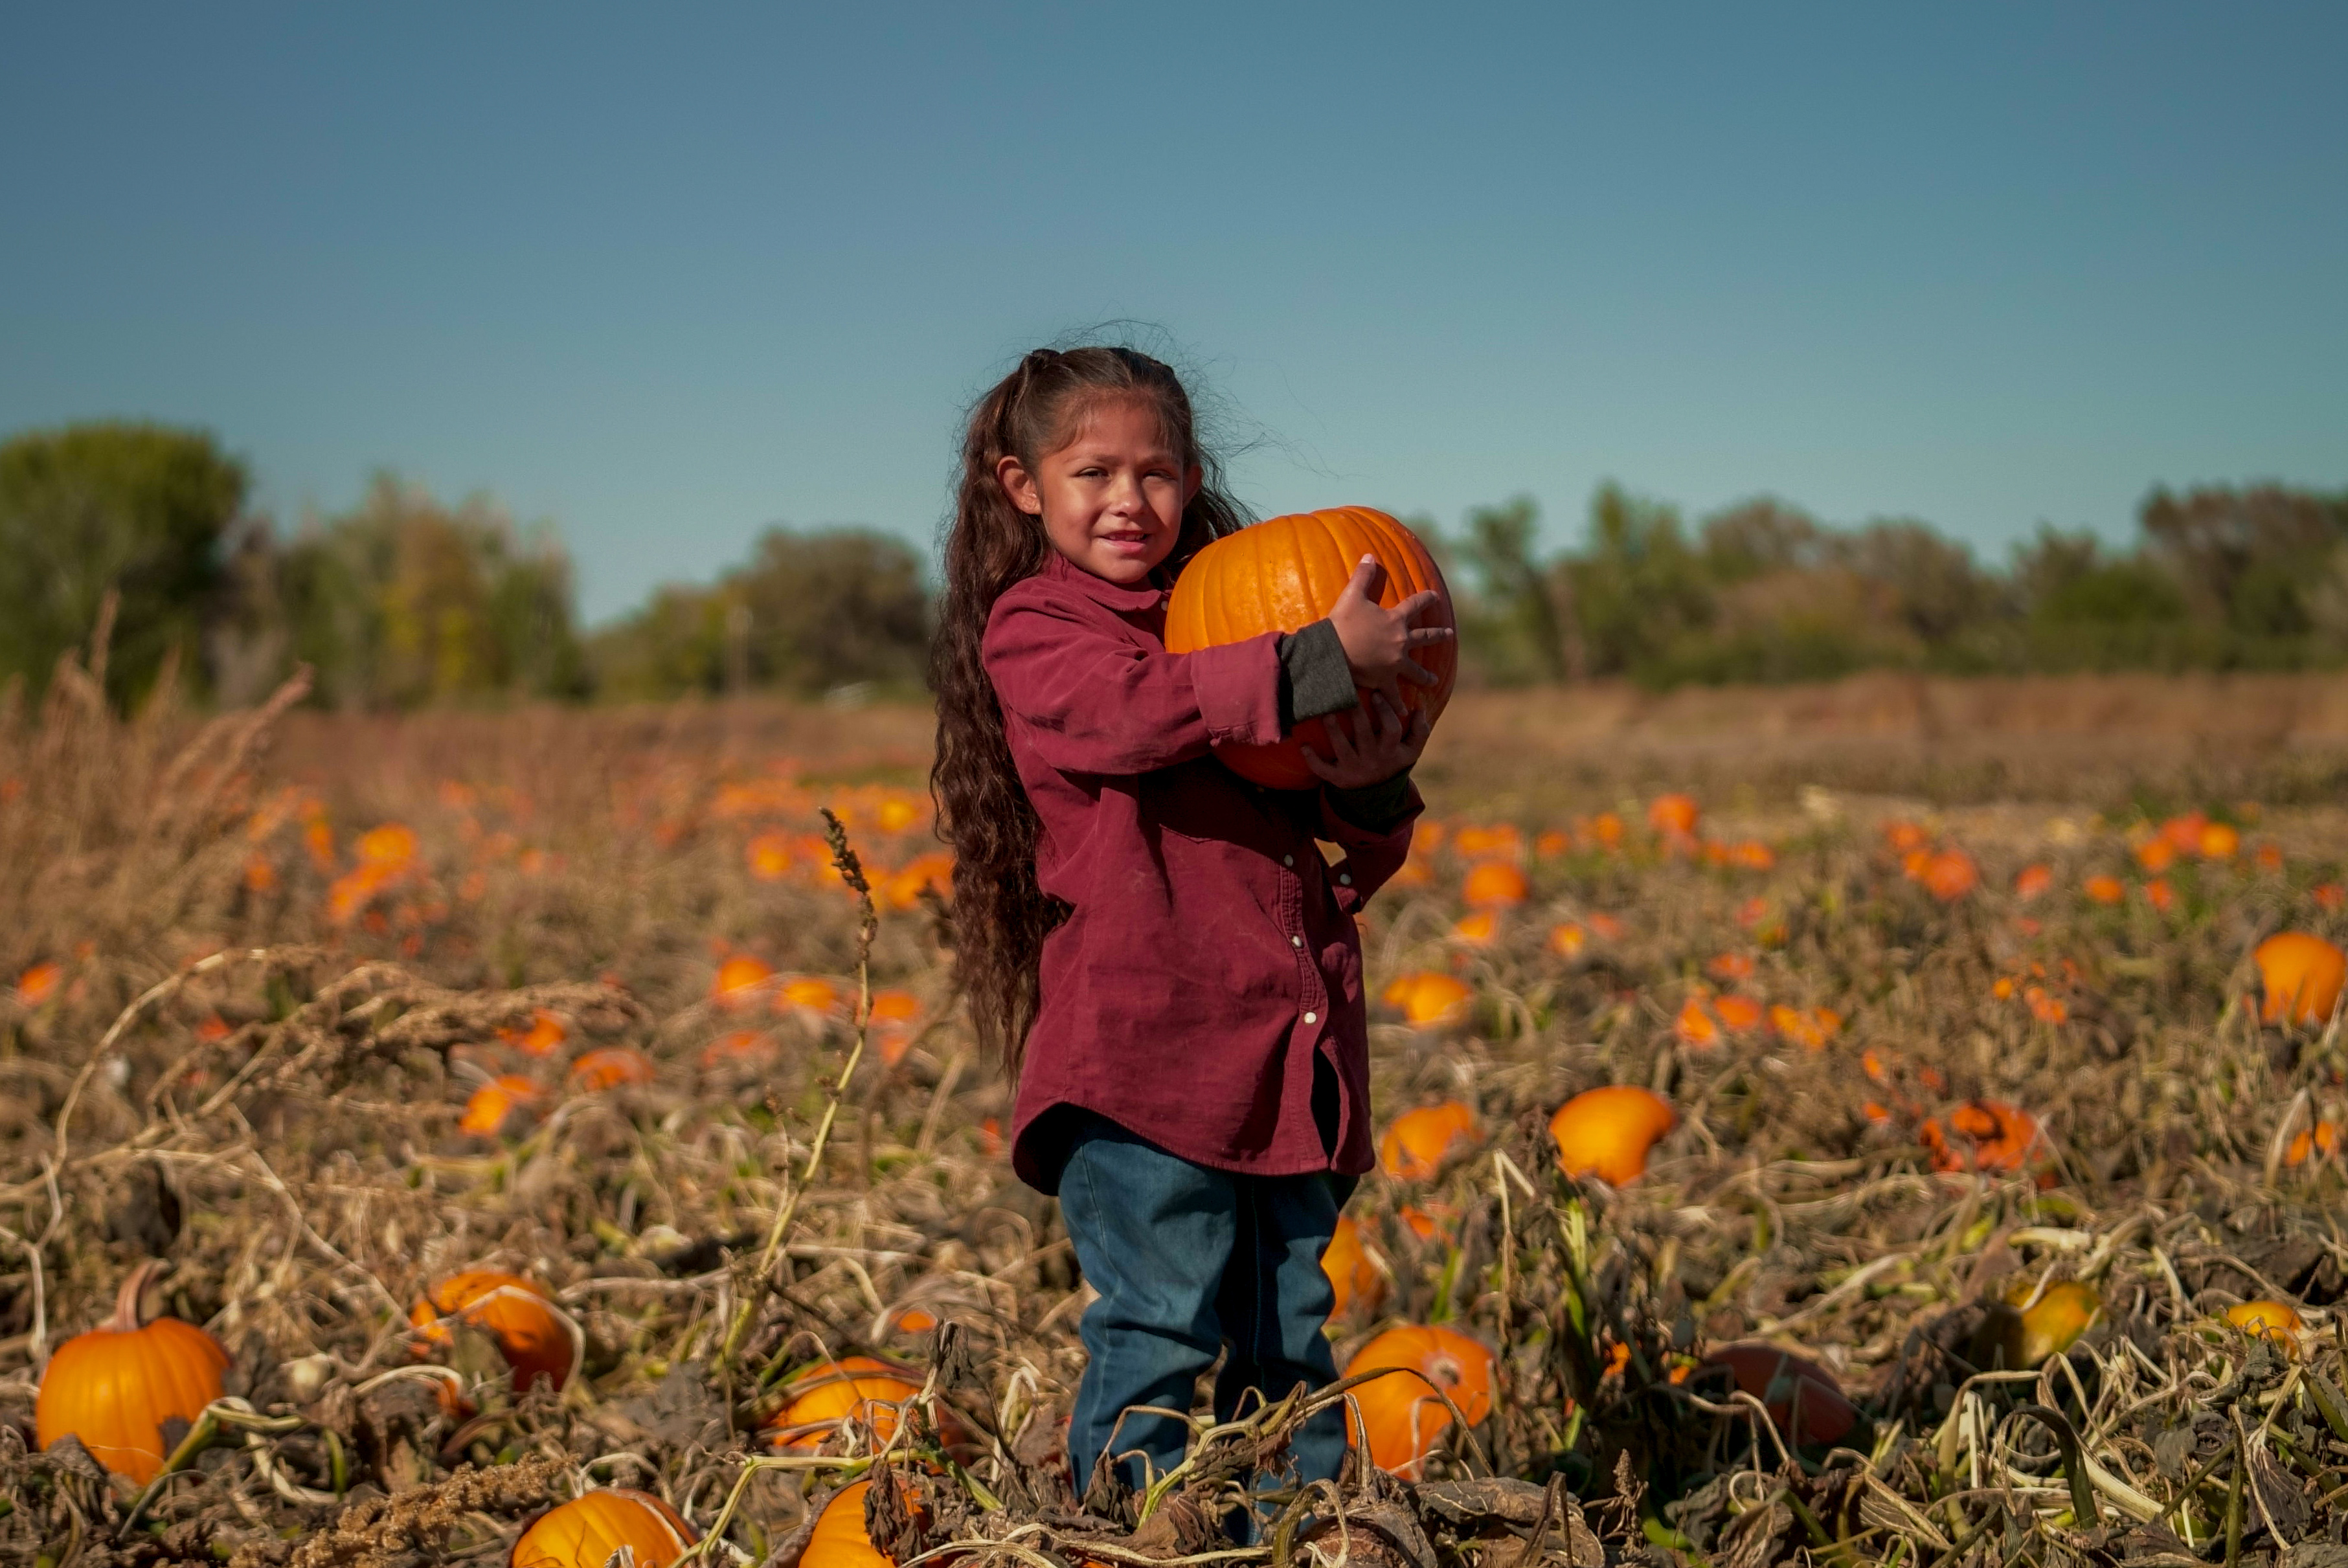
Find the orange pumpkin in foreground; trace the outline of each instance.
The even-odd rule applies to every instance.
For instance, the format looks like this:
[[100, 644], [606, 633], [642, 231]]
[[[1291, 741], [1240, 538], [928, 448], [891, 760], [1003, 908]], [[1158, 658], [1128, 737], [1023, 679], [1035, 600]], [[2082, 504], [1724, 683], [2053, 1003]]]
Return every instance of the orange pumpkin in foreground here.
[[155, 1477], [167, 1455], [161, 1428], [173, 1418], [192, 1424], [223, 1391], [222, 1376], [231, 1360], [217, 1339], [200, 1327], [167, 1317], [140, 1327], [138, 1317], [140, 1296], [161, 1265], [151, 1260], [134, 1268], [118, 1291], [114, 1312], [103, 1324], [58, 1346], [42, 1378], [36, 1404], [36, 1441], [45, 1450], [70, 1434], [106, 1469], [142, 1486]]
[[2238, 1304], [2226, 1310], [2226, 1320], [2252, 1337], [2266, 1337], [2288, 1347], [2305, 1326], [2297, 1310], [2286, 1303], [2271, 1299], [2254, 1299]]
[[1357, 1444], [1365, 1438], [1370, 1458], [1381, 1469], [1405, 1479], [1416, 1479], [1421, 1466], [1454, 1418], [1437, 1390], [1447, 1396], [1470, 1427], [1480, 1423], [1489, 1413], [1493, 1399], [1495, 1361], [1492, 1352], [1480, 1342], [1447, 1327], [1409, 1326], [1390, 1329], [1375, 1337], [1349, 1361], [1343, 1375], [1349, 1378], [1373, 1370], [1400, 1369], [1354, 1388], [1349, 1396], [1359, 1413], [1358, 1422], [1349, 1414], [1349, 1437]]
[[1444, 1159], [1457, 1146], [1480, 1137], [1480, 1126], [1473, 1111], [1462, 1102], [1450, 1101], [1406, 1112], [1391, 1123], [1379, 1142], [1379, 1163], [1388, 1175], [1406, 1180], [1423, 1180], [1434, 1176]]
[[2264, 996], [2260, 1017], [2264, 1022], [2320, 1026], [2329, 1021], [2348, 975], [2348, 953], [2325, 939], [2302, 932], [2283, 932], [2266, 938], [2254, 951], [2253, 959], [2260, 971]]
[[646, 1492], [619, 1488], [591, 1491], [541, 1515], [516, 1542], [510, 1558], [510, 1568], [601, 1568], [623, 1545], [631, 1549], [637, 1568], [666, 1568], [695, 1542], [695, 1532], [664, 1501]]
[[477, 1269], [459, 1272], [435, 1283], [409, 1312], [424, 1351], [444, 1348], [453, 1344], [452, 1323], [463, 1323], [489, 1336], [511, 1368], [514, 1390], [525, 1393], [541, 1375], [559, 1391], [577, 1368], [585, 1342], [574, 1321], [558, 1307], [539, 1286], [519, 1276], [495, 1270]]
[[[1386, 513], [1351, 506], [1272, 518], [1215, 540], [1191, 559], [1169, 600], [1164, 643], [1169, 652], [1182, 653], [1244, 641], [1268, 632], [1293, 633], [1326, 617], [1365, 555], [1375, 556], [1385, 570], [1378, 601], [1387, 607], [1426, 589], [1438, 595], [1433, 613], [1420, 617], [1421, 626], [1457, 627], [1451, 598], [1432, 557], [1411, 531]], [[1327, 758], [1331, 753], [1324, 719], [1313, 719], [1297, 725], [1285, 740], [1271, 745], [1218, 743], [1215, 754], [1241, 777], [1273, 788], [1305, 789], [1321, 782], [1303, 762], [1304, 746]], [[1403, 684], [1405, 706], [1437, 720], [1450, 697], [1457, 663], [1457, 641], [1446, 641], [1413, 651], [1413, 660], [1437, 678], [1435, 685]]]
[[800, 1560], [803, 1568], [893, 1568], [893, 1562], [871, 1544], [865, 1522], [865, 1501], [871, 1482], [859, 1480], [842, 1490], [824, 1507], [808, 1539]]
[[1704, 1358], [1703, 1368], [1725, 1372], [1736, 1389], [1762, 1401], [1773, 1426], [1792, 1446], [1829, 1445], [1841, 1441], [1859, 1424], [1859, 1411], [1843, 1394], [1831, 1373], [1812, 1361], [1767, 1343], [1751, 1342], [1719, 1347]]
[[1594, 1175], [1618, 1187], [1642, 1176], [1652, 1147], [1676, 1124], [1676, 1113], [1669, 1102], [1646, 1089], [1631, 1085], [1610, 1085], [1588, 1091], [1569, 1100], [1551, 1118], [1550, 1130], [1559, 1150], [1560, 1164], [1569, 1175]]

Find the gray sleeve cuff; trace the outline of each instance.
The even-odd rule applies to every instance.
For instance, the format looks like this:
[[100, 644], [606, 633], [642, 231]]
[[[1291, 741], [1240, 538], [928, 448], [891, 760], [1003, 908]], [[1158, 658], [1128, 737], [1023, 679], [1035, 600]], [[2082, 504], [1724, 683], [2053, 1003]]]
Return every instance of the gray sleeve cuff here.
[[1388, 779], [1353, 790], [1324, 786], [1331, 809], [1345, 822], [1366, 832], [1385, 832], [1410, 810], [1411, 772], [1408, 768]]
[[1333, 623], [1324, 618], [1277, 641], [1282, 676], [1281, 726], [1283, 733], [1301, 723], [1356, 706], [1358, 698], [1348, 661]]

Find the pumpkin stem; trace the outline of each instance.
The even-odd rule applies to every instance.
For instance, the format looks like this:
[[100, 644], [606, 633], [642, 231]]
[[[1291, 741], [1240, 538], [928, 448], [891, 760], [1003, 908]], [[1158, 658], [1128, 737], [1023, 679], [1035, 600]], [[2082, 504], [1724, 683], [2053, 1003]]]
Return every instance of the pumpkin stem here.
[[159, 1275], [170, 1266], [166, 1260], [149, 1258], [136, 1266], [119, 1287], [113, 1314], [101, 1327], [103, 1332], [133, 1333], [141, 1327], [139, 1307], [147, 1286]]

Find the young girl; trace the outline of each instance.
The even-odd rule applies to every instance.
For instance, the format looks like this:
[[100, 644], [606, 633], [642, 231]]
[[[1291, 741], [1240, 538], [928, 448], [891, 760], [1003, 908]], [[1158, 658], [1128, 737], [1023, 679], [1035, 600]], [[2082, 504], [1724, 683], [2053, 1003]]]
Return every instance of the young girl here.
[[[1083, 1276], [1099, 1294], [1080, 1326], [1088, 1358], [1069, 1430], [1070, 1472], [1080, 1493], [1112, 1472], [1136, 1487], [1180, 1460], [1196, 1378], [1226, 1350], [1213, 1400], [1220, 1419], [1335, 1376], [1323, 1327], [1334, 1299], [1319, 1261], [1355, 1180], [1372, 1166], [1361, 949], [1352, 913], [1403, 864], [1420, 801], [1407, 776], [1427, 736], [1424, 717], [1401, 718], [1400, 682], [1433, 680], [1407, 654], [1452, 632], [1412, 626], [1434, 593], [1380, 609], [1378, 568], [1366, 559], [1327, 620], [1302, 630], [1174, 656], [1161, 645], [1167, 589], [1192, 554], [1243, 522], [1195, 436], [1190, 400], [1168, 366], [1133, 350], [1097, 347], [1032, 353], [974, 407], [965, 442], [932, 673], [940, 713], [933, 784], [953, 847], [957, 966], [979, 1038], [1016, 1079], [1012, 1162], [1025, 1182], [1057, 1196]], [[1330, 754], [1307, 754], [1323, 788], [1276, 792], [1248, 783], [1212, 758], [1210, 742], [1272, 743], [1302, 720], [1351, 710], [1329, 724]], [[1300, 1481], [1334, 1477], [1345, 1449], [1344, 1419], [1334, 1409], [1308, 1423], [1291, 1450]], [[1334, 841], [1345, 858], [1328, 865], [1314, 840]]]

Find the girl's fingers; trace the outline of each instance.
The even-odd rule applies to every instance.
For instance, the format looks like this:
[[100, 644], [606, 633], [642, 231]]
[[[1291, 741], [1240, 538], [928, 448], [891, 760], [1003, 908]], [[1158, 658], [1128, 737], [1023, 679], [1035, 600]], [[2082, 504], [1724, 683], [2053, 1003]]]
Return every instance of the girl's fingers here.
[[1448, 627], [1425, 627], [1411, 629], [1406, 635], [1406, 646], [1416, 647], [1429, 646], [1453, 641], [1457, 636], [1455, 629]]
[[1439, 595], [1432, 589], [1423, 589], [1398, 601], [1389, 613], [1399, 619], [1406, 624], [1419, 614], [1439, 602]]
[[1440, 677], [1414, 661], [1406, 661], [1398, 668], [1401, 680], [1416, 685], [1430, 687], [1439, 684]]

